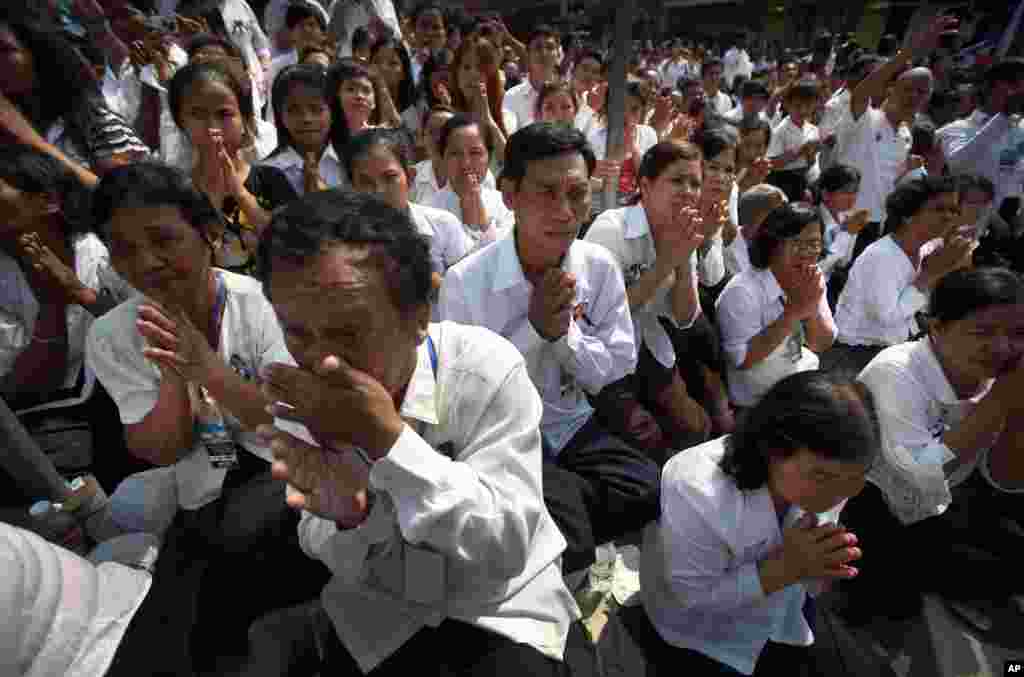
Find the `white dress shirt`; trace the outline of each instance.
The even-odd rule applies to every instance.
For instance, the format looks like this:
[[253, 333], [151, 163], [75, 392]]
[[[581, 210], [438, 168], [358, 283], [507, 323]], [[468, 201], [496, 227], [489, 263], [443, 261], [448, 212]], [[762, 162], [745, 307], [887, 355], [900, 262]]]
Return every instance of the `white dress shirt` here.
[[539, 96], [539, 91], [535, 89], [527, 77], [523, 82], [508, 90], [505, 94], [503, 101], [503, 110], [515, 115], [515, 129], [505, 130], [511, 135], [515, 130], [529, 125], [536, 121], [536, 107]]
[[737, 227], [737, 233], [732, 242], [723, 250], [725, 265], [728, 273], [735, 276], [751, 268], [749, 253], [749, 244], [746, 238], [743, 234], [742, 226]]
[[[649, 149], [658, 143], [657, 133], [651, 126], [639, 124], [634, 127], [634, 137], [633, 142], [636, 153], [636, 163], [638, 171], [641, 158]], [[593, 130], [588, 138], [597, 159], [602, 160], [607, 159], [608, 137], [608, 126], [603, 126]]]
[[515, 220], [514, 213], [505, 205], [503, 195], [498, 191], [481, 185], [481, 194], [484, 207], [488, 217], [488, 224], [466, 224], [463, 218], [460, 199], [449, 183], [446, 187], [427, 199], [424, 204], [433, 208], [446, 210], [455, 216], [463, 225], [467, 235], [474, 242], [474, 248], [483, 247], [496, 241], [513, 228]]
[[[768, 641], [799, 646], [812, 645], [814, 637], [802, 611], [808, 589], [805, 583], [796, 583], [767, 596], [761, 585], [758, 564], [782, 544], [782, 529], [795, 523], [805, 512], [795, 505], [779, 516], [768, 488], [742, 492], [720, 466], [728, 437], [708, 441], [673, 457], [664, 467], [661, 482], [661, 518], [647, 527], [641, 554], [641, 590], [646, 611], [662, 639], [672, 645], [698, 651], [745, 674], [752, 674], [758, 657]], [[844, 503], [818, 516], [818, 524], [836, 523]]]
[[938, 135], [947, 162], [953, 171], [983, 176], [991, 180], [995, 187], [994, 205], [998, 208], [1006, 197], [1020, 197], [1024, 191], [1024, 121], [1018, 116], [1009, 117], [1002, 114], [990, 115], [977, 109], [970, 117], [953, 122], [940, 129]]
[[[300, 544], [307, 554], [324, 562], [334, 575], [320, 596], [342, 643], [366, 673], [381, 663], [424, 627], [437, 627], [446, 617], [474, 625], [527, 645], [556, 660], [562, 660], [569, 627], [581, 614], [562, 580], [560, 559], [567, 543], [548, 512], [543, 498], [541, 440], [538, 427], [543, 407], [521, 357], [510, 343], [485, 329], [446, 322], [429, 326], [438, 362], [435, 376], [426, 340], [420, 347], [417, 366], [399, 411], [406, 424], [396, 443], [371, 469], [368, 484], [377, 497], [365, 522], [353, 530], [339, 530], [334, 523], [304, 512], [298, 528]], [[277, 425], [312, 442], [304, 428], [278, 420]]]
[[748, 53], [744, 50], [734, 46], [727, 51], [723, 57], [723, 75], [730, 90], [733, 88], [735, 76], [742, 75], [749, 79], [753, 76], [753, 64]]
[[[793, 374], [819, 368], [819, 357], [803, 345], [799, 332], [792, 334], [764, 359], [747, 369], [740, 368], [746, 358], [752, 340], [783, 315], [785, 294], [770, 269], [751, 268], [729, 280], [716, 303], [717, 319], [721, 335], [723, 349], [728, 357], [727, 374], [730, 398], [737, 406], [750, 407], [757, 403], [764, 394], [780, 380]], [[818, 313], [832, 324], [832, 316], [824, 295], [819, 303]]]
[[942, 436], [969, 415], [990, 390], [995, 381], [987, 381], [976, 396], [966, 399], [959, 399], [935, 354], [931, 339], [927, 337], [887, 348], [872, 360], [857, 378], [873, 392], [880, 421], [883, 443], [881, 456], [867, 476], [883, 493], [890, 510], [906, 525], [945, 512], [952, 500], [950, 489], [961, 483], [977, 468], [997, 491], [1024, 494], [1024, 490], [1012, 490], [1001, 487], [991, 477], [988, 466], [987, 451], [998, 442], [999, 432], [993, 433], [989, 444], [970, 461], [962, 464], [947, 476], [942, 468], [945, 463], [957, 457], [942, 441]]
[[23, 677], [97, 677], [107, 673], [131, 621], [148, 594], [152, 581], [151, 572], [113, 561], [105, 561], [95, 564], [26, 530], [0, 522], [0, 607], [6, 610], [3, 626], [0, 630], [0, 674]]
[[409, 213], [419, 232], [429, 238], [431, 258], [435, 270], [442, 275], [450, 267], [466, 256], [473, 249], [473, 242], [467, 235], [460, 221], [450, 212], [409, 202]]
[[[136, 327], [138, 308], [147, 300], [141, 295], [137, 295], [96, 320], [89, 332], [86, 347], [88, 363], [117, 406], [122, 424], [129, 425], [139, 423], [147, 417], [158, 402], [162, 376], [159, 368], [142, 354], [146, 344]], [[224, 362], [247, 381], [258, 381], [265, 367], [272, 362], [285, 362], [288, 356], [281, 329], [270, 305], [264, 296], [260, 282], [250, 277], [216, 269], [227, 286], [218, 352]], [[197, 440], [193, 450], [173, 465], [178, 505], [184, 509], [193, 511], [219, 498], [227, 469], [213, 467], [204, 444]], [[225, 428], [240, 446], [266, 461], [272, 462], [271, 451], [230, 412], [222, 410]]]
[[[847, 345], [884, 347], [907, 341], [920, 330], [914, 315], [928, 304], [928, 296], [913, 285], [920, 272], [896, 241], [889, 235], [868, 246], [853, 264], [846, 284], [837, 303], [836, 318], [839, 329], [839, 341]], [[922, 248], [921, 259], [925, 256], [931, 244]]]
[[[603, 246], [611, 252], [623, 274], [627, 289], [637, 282], [645, 273], [654, 267], [657, 257], [654, 240], [643, 204], [603, 211], [594, 221], [587, 233], [585, 239]], [[672, 310], [671, 291], [675, 284], [677, 272], [673, 271], [644, 305], [631, 311], [636, 339], [646, 345], [658, 362], [668, 369], [675, 366], [677, 358], [672, 342], [658, 318], [664, 317], [679, 329], [689, 328], [701, 313], [699, 302], [689, 318], [677, 318]], [[690, 272], [694, 289], [698, 285], [697, 258], [695, 251], [690, 258]]]
[[[788, 115], [783, 121], [772, 130], [770, 145], [766, 154], [769, 159], [776, 159], [784, 154], [800, 148], [806, 143], [819, 140], [819, 129], [809, 121], [804, 121], [803, 126], [797, 126]], [[806, 159], [800, 157], [783, 167], [782, 171], [804, 170], [809, 169], [810, 165]]]
[[534, 287], [526, 278], [517, 253], [514, 233], [510, 233], [494, 245], [471, 255], [449, 270], [442, 286], [439, 305], [441, 319], [486, 327], [508, 338], [525, 357], [529, 373], [544, 402], [544, 414], [540, 428], [552, 450], [560, 451], [594, 414], [585, 394], [597, 395], [601, 389], [633, 372], [637, 362], [637, 347], [622, 274], [611, 253], [602, 246], [586, 241], [574, 240], [560, 268], [576, 276], [576, 308], [565, 336], [551, 343], [539, 335], [527, 316]]
[[[16, 260], [5, 252], [0, 251], [0, 378], [12, 372], [19, 355], [30, 346], [41, 307], [41, 303]], [[108, 294], [117, 301], [122, 301], [134, 295], [134, 290], [110, 268], [108, 250], [94, 233], [88, 233], [73, 237], [74, 268], [76, 276], [88, 288]], [[62, 387], [68, 389], [75, 387], [83, 370], [87, 334], [94, 321], [93, 315], [80, 305], [69, 304], [65, 310], [67, 341], [67, 365]], [[92, 394], [95, 378], [91, 370], [86, 368], [81, 391], [71, 399], [45, 403], [28, 411], [74, 405], [84, 401]]]
[[819, 268], [828, 280], [835, 268], [848, 266], [851, 260], [857, 236], [848, 232], [843, 224], [838, 223], [829, 209], [823, 204], [818, 207], [824, 228], [824, 245], [828, 253], [825, 259], [819, 264]]
[[[434, 171], [432, 160], [427, 159], [415, 165], [415, 176], [409, 197], [410, 201], [420, 204], [428, 204], [434, 195], [442, 191], [438, 183], [437, 177]], [[496, 178], [489, 168], [481, 184], [483, 187], [496, 190]]]
[[[289, 147], [266, 158], [261, 164], [276, 167], [282, 171], [299, 196], [305, 195], [305, 175], [304, 171], [305, 161], [294, 148]], [[348, 185], [347, 173], [344, 166], [338, 157], [332, 144], [328, 143], [321, 156], [319, 167], [319, 175], [328, 188]]]
[[835, 162], [852, 166], [861, 171], [862, 179], [854, 209], [869, 209], [871, 222], [884, 223], [885, 211], [885, 199], [894, 189], [897, 179], [904, 173], [912, 141], [910, 130], [905, 124], [894, 130], [887, 117], [880, 109], [869, 106], [856, 121], [851, 114], [843, 116], [836, 130], [837, 144], [835, 150]]

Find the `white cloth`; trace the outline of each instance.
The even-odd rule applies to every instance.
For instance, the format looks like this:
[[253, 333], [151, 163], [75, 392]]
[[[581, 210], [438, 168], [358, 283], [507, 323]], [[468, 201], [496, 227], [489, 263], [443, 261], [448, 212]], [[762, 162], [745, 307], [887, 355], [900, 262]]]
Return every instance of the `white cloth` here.
[[[768, 488], [742, 492], [720, 466], [728, 437], [712, 440], [674, 456], [664, 467], [661, 482], [661, 518], [646, 528], [641, 563], [641, 591], [646, 611], [660, 636], [669, 644], [698, 651], [745, 674], [751, 674], [767, 641], [808, 647], [815, 639], [802, 611], [807, 592], [806, 583], [795, 584], [766, 596], [759, 577], [758, 564], [782, 543], [781, 521], [786, 528], [796, 522], [805, 512], [793, 505], [782, 518], [777, 512]], [[818, 524], [836, 523], [844, 503], [818, 516]]]
[[724, 259], [726, 268], [728, 273], [735, 276], [751, 268], [749, 253], [749, 244], [742, 231], [742, 226], [740, 226], [736, 235], [730, 245], [724, 248]]
[[956, 394], [936, 356], [930, 337], [886, 348], [857, 377], [874, 395], [882, 432], [882, 454], [868, 475], [870, 481], [880, 488], [892, 512], [906, 525], [944, 512], [952, 501], [950, 489], [961, 483], [976, 469], [999, 491], [1024, 494], [1024, 490], [1007, 490], [993, 481], [988, 471], [987, 452], [998, 440], [998, 432], [992, 435], [991, 442], [970, 461], [962, 464], [947, 477], [942, 466], [957, 455], [942, 442], [943, 435], [966, 418], [991, 389], [993, 381], [986, 382], [976, 396], [961, 400]]
[[513, 212], [505, 205], [503, 195], [496, 190], [484, 186], [480, 188], [484, 207], [488, 217], [488, 224], [467, 224], [463, 218], [460, 199], [449, 184], [429, 198], [423, 203], [430, 207], [447, 211], [454, 215], [462, 223], [467, 235], [474, 242], [474, 248], [483, 247], [496, 241], [512, 229], [515, 219]]
[[[299, 196], [305, 194], [304, 160], [293, 147], [289, 147], [281, 152], [267, 157], [261, 164], [276, 167], [282, 171]], [[319, 165], [320, 176], [328, 188], [348, 185], [347, 173], [344, 166], [335, 151], [332, 144], [328, 144], [322, 154]]]
[[[818, 127], [806, 120], [802, 126], [797, 126], [788, 115], [782, 122], [773, 129], [769, 146], [766, 156], [770, 159], [776, 159], [784, 154], [800, 148], [807, 143], [820, 140]], [[811, 166], [806, 159], [801, 157], [783, 166], [783, 171], [800, 170], [807, 170]]]
[[662, 66], [659, 72], [661, 79], [661, 87], [670, 87], [674, 90], [677, 89], [677, 85], [680, 78], [684, 77], [694, 77], [696, 73], [694, 66], [684, 58], [678, 61], [670, 60], [665, 62]]
[[990, 115], [977, 109], [970, 117], [956, 121], [945, 126], [937, 132], [948, 164], [953, 171], [984, 176], [993, 182], [995, 189], [994, 205], [998, 208], [1006, 197], [1020, 197], [1024, 191], [1024, 121], [1018, 115], [1011, 118], [1002, 114]]
[[[515, 118], [516, 129], [527, 126], [537, 120], [536, 107], [540, 92], [534, 88], [527, 78], [521, 83], [513, 87], [506, 92], [503, 101], [503, 110], [513, 114]], [[514, 129], [506, 129], [510, 134], [514, 133]]]
[[828, 253], [826, 257], [819, 265], [827, 280], [836, 269], [848, 266], [851, 261], [856, 240], [856, 236], [848, 232], [844, 226], [836, 221], [830, 210], [822, 204], [818, 209], [824, 228], [824, 244]]
[[[908, 340], [920, 330], [914, 315], [928, 304], [928, 296], [913, 285], [921, 269], [915, 266], [897, 242], [889, 235], [869, 245], [853, 264], [846, 284], [837, 303], [836, 314], [840, 342], [854, 346], [891, 346]], [[921, 258], [925, 256], [930, 246], [922, 247]]]
[[[438, 183], [432, 160], [427, 159], [415, 165], [415, 177], [410, 194], [410, 201], [420, 204], [426, 204], [430, 202], [433, 196], [442, 190]], [[496, 190], [496, 178], [489, 168], [481, 184], [482, 186], [489, 189]]]
[[[819, 357], [800, 342], [799, 332], [792, 334], [764, 359], [747, 369], [740, 368], [746, 359], [752, 340], [783, 315], [785, 294], [770, 269], [751, 268], [728, 281], [716, 304], [717, 319], [721, 335], [723, 349], [728, 357], [727, 378], [731, 401], [739, 406], [748, 407], [755, 405], [766, 392], [780, 380], [795, 373], [817, 369], [819, 365]], [[824, 295], [819, 304], [818, 313], [831, 322], [831, 313]]]
[[730, 91], [733, 87], [735, 77], [741, 75], [749, 79], [753, 76], [753, 64], [747, 51], [738, 47], [734, 46], [727, 51], [723, 57], [723, 75]]
[[[299, 540], [304, 552], [324, 562], [334, 575], [321, 597], [341, 641], [366, 673], [370, 671], [426, 626], [437, 627], [446, 617], [469, 623], [527, 645], [556, 660], [562, 660], [569, 627], [581, 615], [561, 576], [561, 556], [567, 544], [548, 512], [543, 498], [541, 442], [538, 428], [543, 406], [527, 374], [522, 356], [507, 341], [485, 329], [446, 322], [429, 327], [439, 361], [435, 378], [426, 342], [420, 347], [417, 365], [400, 410], [407, 425], [392, 449], [371, 468], [369, 483], [377, 498], [367, 521], [353, 530], [338, 530], [334, 523], [304, 512], [299, 525]], [[278, 421], [278, 426], [311, 440], [303, 428]]]
[[270, 43], [259, 22], [258, 18], [247, 0], [224, 0], [221, 6], [221, 13], [231, 41], [242, 53], [255, 87], [253, 93], [256, 100], [256, 111], [262, 110], [267, 101], [267, 84], [263, 67], [260, 61], [261, 57], [269, 59], [271, 55]]
[[[122, 423], [129, 425], [143, 421], [157, 404], [161, 378], [160, 369], [143, 355], [145, 343], [135, 326], [139, 306], [144, 303], [145, 297], [139, 295], [109, 312], [94, 322], [87, 340], [87, 358], [97, 377], [117, 405]], [[243, 379], [257, 382], [268, 363], [286, 361], [288, 354], [281, 329], [269, 303], [263, 295], [260, 282], [249, 277], [218, 270], [223, 277], [227, 293], [224, 308], [218, 353]], [[181, 508], [192, 510], [200, 508], [219, 497], [226, 470], [213, 468], [204, 445], [198, 440], [193, 450], [174, 465], [178, 500]], [[273, 460], [270, 450], [259, 441], [254, 432], [244, 429], [240, 421], [228, 412], [222, 410], [225, 427], [237, 443], [253, 454], [269, 462]]]
[[[657, 257], [654, 240], [647, 217], [646, 211], [642, 204], [604, 211], [595, 220], [586, 234], [586, 240], [603, 246], [611, 252], [623, 275], [627, 289], [638, 281], [642, 275], [654, 267]], [[673, 271], [666, 279], [647, 303], [631, 311], [637, 342], [645, 344], [660, 364], [667, 368], [675, 367], [677, 357], [671, 340], [658, 318], [664, 317], [677, 327], [683, 329], [690, 327], [700, 314], [699, 302], [689, 318], [677, 318], [672, 310], [671, 291], [675, 284], [677, 272]], [[690, 258], [691, 282], [695, 290], [698, 284], [697, 257], [695, 251]]]
[[486, 327], [507, 337], [525, 357], [528, 371], [544, 402], [544, 415], [540, 429], [553, 450], [560, 451], [594, 413], [585, 395], [596, 395], [601, 389], [633, 372], [637, 362], [637, 347], [622, 274], [610, 252], [602, 246], [590, 242], [574, 240], [560, 268], [576, 276], [575, 312], [570, 320], [567, 335], [551, 343], [539, 335], [527, 316], [534, 287], [526, 278], [517, 252], [514, 234], [510, 233], [495, 244], [468, 257], [447, 272], [441, 290], [439, 306], [441, 319]]
[[0, 608], [5, 609], [5, 619], [0, 634], [0, 674], [27, 677], [96, 677], [106, 673], [133, 617], [145, 599], [152, 582], [150, 572], [111, 561], [96, 565], [27, 531], [0, 522]]
[[720, 116], [730, 111], [735, 107], [735, 103], [731, 97], [723, 91], [720, 91], [714, 96], [707, 98], [707, 104], [714, 113]]
[[[5, 252], [0, 251], [0, 377], [6, 376], [13, 368], [19, 355], [28, 347], [35, 332], [35, 324], [40, 312], [40, 303], [17, 261]], [[125, 300], [134, 294], [134, 290], [114, 272], [109, 263], [109, 252], [95, 234], [89, 233], [73, 237], [74, 268], [78, 279], [86, 286], [99, 292], [108, 294], [118, 301]], [[92, 313], [78, 305], [68, 305], [65, 312], [67, 339], [67, 369], [62, 388], [75, 387], [83, 368], [86, 336], [94, 320]], [[83, 389], [73, 400], [48, 403], [32, 410], [75, 404], [85, 400], [91, 393], [95, 377], [87, 369]]]
[[[356, 2], [349, 0], [332, 0], [327, 10], [330, 17], [329, 30], [337, 39], [339, 57], [352, 57], [351, 38], [357, 27], [368, 26], [373, 19], [379, 20], [396, 36], [400, 38], [402, 33], [393, 0], [360, 0]], [[418, 77], [417, 64], [414, 60], [414, 71]]]
[[[642, 124], [635, 125], [633, 142], [636, 153], [636, 159], [637, 169], [639, 169], [640, 160], [649, 149], [658, 143], [657, 133], [652, 127]], [[606, 125], [593, 130], [588, 138], [597, 159], [602, 160], [607, 159], [608, 137], [609, 132]]]
[[885, 114], [879, 109], [869, 106], [856, 121], [850, 113], [844, 116], [835, 131], [837, 142], [835, 150], [835, 162], [852, 166], [861, 172], [862, 179], [854, 208], [869, 210], [872, 222], [884, 223], [885, 217], [884, 199], [893, 191], [897, 179], [904, 173], [912, 141], [910, 130], [905, 124], [894, 130]]
[[410, 215], [420, 233], [429, 238], [430, 244], [431, 259], [435, 270], [442, 275], [450, 267], [466, 256], [473, 248], [473, 242], [466, 233], [460, 221], [454, 215], [447, 211], [410, 203], [409, 208]]

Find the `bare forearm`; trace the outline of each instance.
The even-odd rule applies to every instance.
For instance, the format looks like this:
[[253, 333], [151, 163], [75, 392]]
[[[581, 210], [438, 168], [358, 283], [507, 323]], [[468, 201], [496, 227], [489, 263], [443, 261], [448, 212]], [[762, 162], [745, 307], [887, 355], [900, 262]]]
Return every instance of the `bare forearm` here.
[[164, 466], [173, 464], [190, 453], [194, 443], [194, 421], [187, 386], [184, 380], [174, 375], [167, 375], [161, 382], [156, 405], [143, 420], [136, 424], [127, 426], [125, 435], [128, 448], [135, 456], [154, 464]]
[[246, 428], [253, 429], [262, 424], [272, 423], [272, 417], [266, 413], [265, 408], [269, 403], [263, 395], [258, 385], [245, 381], [221, 360], [217, 360], [207, 371], [208, 376], [204, 384], [211, 395], [222, 407], [236, 416]]
[[822, 353], [831, 348], [834, 342], [835, 335], [835, 326], [834, 322], [830, 317], [826, 317], [821, 313], [816, 314], [805, 323], [807, 345], [814, 353]]
[[686, 257], [686, 262], [675, 269], [675, 282], [670, 293], [670, 299], [675, 320], [682, 324], [690, 324], [700, 309], [699, 293], [690, 264], [690, 257]]
[[964, 418], [943, 435], [942, 442], [957, 456], [943, 467], [948, 474], [964, 464], [972, 462], [980, 451], [990, 446], [997, 435], [1007, 422], [1007, 413], [1005, 405], [997, 394], [990, 392], [979, 404], [970, 416]]
[[261, 232], [270, 222], [271, 214], [260, 206], [258, 201], [254, 195], [247, 190], [243, 190], [241, 194], [237, 196], [238, 203], [240, 208], [245, 214], [249, 221]]
[[766, 358], [794, 333], [797, 320], [788, 312], [784, 312], [780, 318], [766, 327], [762, 332], [754, 337], [751, 341], [741, 369], [749, 369]]

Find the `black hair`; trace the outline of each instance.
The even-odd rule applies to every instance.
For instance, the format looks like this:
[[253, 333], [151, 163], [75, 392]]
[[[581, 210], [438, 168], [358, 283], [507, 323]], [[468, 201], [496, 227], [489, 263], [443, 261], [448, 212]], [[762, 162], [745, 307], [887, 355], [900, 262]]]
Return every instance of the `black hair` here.
[[448, 120], [442, 128], [440, 133], [438, 150], [441, 156], [445, 155], [451, 135], [460, 129], [475, 126], [478, 128], [483, 139], [489, 155], [492, 153], [492, 148], [490, 138], [486, 131], [486, 129], [478, 117], [472, 114], [460, 113], [456, 113], [453, 117]]
[[528, 50], [534, 41], [539, 38], [554, 38], [561, 45], [561, 33], [549, 24], [539, 24], [531, 30], [524, 44]]
[[758, 97], [769, 99], [771, 95], [765, 83], [758, 80], [746, 80], [740, 88], [740, 95], [742, 99]]
[[833, 193], [852, 186], [856, 186], [858, 191], [862, 178], [862, 173], [855, 167], [839, 163], [832, 165], [822, 172], [815, 187], [816, 201], [820, 204], [825, 192]]
[[[27, 16], [21, 16], [11, 6], [0, 11], [0, 29], [7, 27], [26, 50], [32, 54], [36, 86], [30, 95], [36, 106], [21, 111], [42, 135], [57, 120], [63, 118], [67, 133], [79, 148], [88, 149], [91, 123], [90, 103], [102, 101], [100, 89], [91, 71], [91, 66], [66, 38], [51, 25], [33, 21]], [[16, 106], [19, 99], [12, 96]]]
[[364, 48], [369, 49], [371, 45], [371, 35], [368, 28], [365, 26], [360, 26], [353, 30], [351, 41], [351, 48], [354, 54], [355, 50]]
[[884, 34], [879, 40], [877, 50], [878, 55], [886, 58], [894, 56], [899, 49], [900, 43], [897, 37], [892, 34]]
[[439, 14], [447, 26], [447, 16], [444, 8], [432, 0], [428, 0], [414, 7], [410, 15], [411, 19], [415, 23], [421, 15], [429, 12]]
[[404, 75], [398, 87], [398, 98], [394, 103], [400, 113], [415, 104], [416, 94], [416, 84], [413, 77], [412, 64], [408, 51], [401, 40], [393, 37], [386, 37], [376, 40], [371, 49], [371, 62], [378, 52], [385, 49], [394, 50], [402, 64]]
[[627, 201], [631, 204], [639, 204], [643, 198], [642, 192], [639, 187], [641, 179], [655, 180], [670, 166], [680, 161], [700, 161], [704, 158], [699, 147], [690, 142], [665, 140], [656, 144], [645, 152], [638, 166], [636, 180], [638, 188], [637, 193]]
[[168, 101], [174, 122], [183, 130], [185, 126], [182, 117], [182, 108], [189, 93], [196, 84], [207, 82], [217, 82], [226, 86], [235, 94], [240, 112], [250, 138], [254, 138], [256, 129], [256, 115], [251, 90], [251, 82], [247, 74], [230, 59], [213, 59], [188, 64], [176, 72], [168, 85]]
[[1024, 78], [1024, 59], [1020, 58], [1004, 58], [992, 65], [986, 70], [982, 81], [984, 94], [986, 98], [989, 96], [994, 85], [999, 82], [1013, 82]]
[[290, 132], [284, 122], [288, 99], [292, 91], [297, 88], [302, 88], [319, 94], [329, 108], [332, 100], [326, 89], [326, 72], [321, 66], [302, 64], [296, 64], [282, 69], [273, 82], [271, 95], [274, 115], [277, 123], [278, 146], [271, 155], [275, 155], [295, 146], [295, 142]]
[[911, 128], [912, 142], [910, 153], [918, 155], [926, 155], [933, 150], [936, 142], [936, 128], [934, 124], [927, 120], [919, 120], [914, 122]]
[[887, 214], [885, 227], [886, 233], [892, 233], [909, 221], [914, 215], [918, 213], [931, 198], [940, 194], [957, 192], [958, 188], [956, 180], [951, 177], [934, 176], [930, 175], [925, 177], [900, 183], [887, 198], [885, 203]]
[[1015, 273], [1005, 268], [982, 268], [963, 268], [947, 274], [940, 279], [933, 290], [930, 298], [928, 315], [932, 320], [942, 323], [948, 323], [962, 320], [971, 314], [991, 306], [1024, 304], [1024, 279]]
[[[335, 54], [328, 47], [317, 45], [309, 45], [304, 47], [299, 51], [298, 58], [298, 64], [303, 65], [318, 65], [316, 64], [307, 64], [306, 61], [312, 54], [323, 54], [327, 56], [329, 64], [334, 62]], [[326, 74], [326, 69], [323, 70]]]
[[285, 26], [290, 30], [311, 17], [315, 18], [323, 31], [327, 31], [327, 24], [322, 13], [305, 1], [299, 2], [293, 1], [287, 8], [285, 16]]
[[194, 57], [196, 53], [207, 47], [218, 47], [224, 50], [227, 56], [240, 59], [244, 61], [243, 56], [236, 46], [229, 40], [218, 35], [207, 33], [200, 33], [191, 38], [187, 44], [185, 50], [190, 59]]
[[725, 452], [720, 462], [721, 470], [733, 480], [740, 491], [757, 491], [768, 483], [772, 458], [786, 458], [803, 449], [830, 460], [871, 466], [877, 456], [881, 442], [880, 427], [873, 395], [865, 386], [838, 372], [811, 370], [791, 375], [776, 383], [757, 404], [740, 417], [735, 430], [725, 441]]
[[973, 190], [977, 190], [983, 192], [988, 195], [990, 201], [994, 199], [996, 190], [993, 182], [986, 176], [975, 174], [963, 174], [955, 176], [959, 192], [962, 198], [964, 193]]
[[264, 291], [269, 300], [275, 259], [302, 264], [318, 256], [333, 246], [342, 244], [369, 246], [371, 253], [367, 263], [380, 271], [382, 281], [389, 285], [389, 291], [397, 309], [403, 312], [415, 309], [431, 302], [433, 294], [432, 265], [428, 240], [422, 236], [408, 214], [396, 209], [375, 196], [347, 191], [323, 191], [309, 194], [276, 211], [261, 237], [258, 253], [261, 268], [264, 272]]
[[344, 153], [344, 149], [351, 137], [352, 133], [348, 126], [348, 122], [341, 103], [340, 90], [343, 83], [354, 79], [366, 79], [373, 82], [369, 68], [358, 60], [350, 58], [345, 58], [335, 62], [327, 72], [325, 87], [331, 106], [332, 121], [330, 139], [336, 153], [341, 157]]
[[426, 102], [428, 108], [432, 108], [439, 103], [431, 87], [431, 81], [435, 73], [450, 68], [454, 60], [454, 54], [450, 49], [444, 48], [432, 52], [424, 64], [420, 72], [419, 95], [420, 99]]
[[760, 116], [756, 116], [751, 118], [744, 117], [737, 126], [737, 131], [741, 138], [745, 134], [753, 132], [762, 131], [766, 133], [766, 146], [771, 144], [772, 133], [771, 122]]
[[385, 147], [396, 159], [407, 174], [414, 164], [413, 152], [406, 133], [396, 129], [376, 128], [362, 132], [351, 139], [345, 149], [343, 158], [349, 177], [353, 176], [353, 166], [355, 161], [377, 146]]
[[0, 178], [9, 185], [22, 193], [50, 195], [59, 201], [67, 234], [85, 231], [91, 226], [91, 221], [88, 217], [89, 191], [61, 162], [51, 156], [26, 146], [16, 145], [0, 145]]
[[705, 161], [715, 158], [723, 152], [731, 148], [735, 151], [738, 144], [738, 135], [728, 128], [723, 126], [718, 126], [705, 129], [700, 132], [698, 141]]
[[194, 186], [190, 176], [176, 168], [156, 162], [140, 162], [115, 168], [104, 175], [92, 196], [92, 220], [101, 238], [109, 239], [108, 226], [116, 210], [121, 208], [166, 206], [176, 208], [182, 215], [185, 221], [195, 228], [208, 243], [212, 242], [208, 229], [212, 226], [222, 227], [223, 223], [222, 214], [211, 202], [206, 194]]
[[768, 214], [750, 245], [749, 257], [752, 267], [762, 270], [768, 268], [773, 258], [785, 242], [798, 236], [809, 225], [817, 221], [821, 235], [825, 235], [821, 217], [817, 210], [807, 204], [791, 203], [782, 205]]
[[591, 49], [582, 49], [576, 56], [574, 67], [576, 66], [585, 59], [589, 59], [595, 61], [599, 66], [602, 73], [607, 72], [607, 62], [601, 54], [595, 50]]
[[677, 90], [685, 95], [686, 90], [691, 87], [701, 86], [701, 81], [696, 77], [684, 75], [678, 78], [675, 84]]
[[514, 181], [518, 188], [527, 173], [529, 163], [565, 154], [576, 153], [580, 154], [586, 163], [588, 178], [592, 175], [596, 164], [596, 158], [594, 152], [586, 138], [580, 131], [569, 125], [545, 122], [539, 122], [527, 126], [512, 134], [507, 143], [505, 153], [505, 162], [501, 179]]

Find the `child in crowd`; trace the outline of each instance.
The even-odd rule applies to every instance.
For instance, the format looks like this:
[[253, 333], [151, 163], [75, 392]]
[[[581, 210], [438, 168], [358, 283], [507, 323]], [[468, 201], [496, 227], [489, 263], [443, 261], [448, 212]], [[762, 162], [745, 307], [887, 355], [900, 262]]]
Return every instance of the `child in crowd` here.
[[784, 103], [788, 115], [774, 130], [767, 155], [773, 162], [773, 171], [765, 181], [783, 188], [790, 201], [800, 201], [804, 199], [808, 183], [808, 175], [816, 163], [819, 145], [819, 132], [811, 120], [816, 108], [819, 86], [815, 80], [801, 80], [789, 88], [784, 97]]
[[194, 183], [221, 212], [225, 226], [217, 261], [226, 269], [251, 275], [256, 273], [255, 249], [259, 234], [269, 221], [271, 210], [297, 197], [284, 172], [275, 167], [251, 165], [251, 151], [255, 132], [256, 118], [246, 87], [248, 81], [232, 61], [218, 60], [190, 64], [176, 73], [169, 86], [169, 104], [176, 123], [191, 143], [197, 161], [192, 171]]
[[319, 66], [295, 65], [282, 71], [275, 82], [272, 90], [274, 105], [278, 108], [274, 116], [279, 122], [279, 147], [263, 164], [280, 169], [287, 177], [297, 195], [343, 185], [346, 180], [343, 166], [329, 141], [331, 126], [331, 108], [330, 99], [326, 92], [326, 72]]

